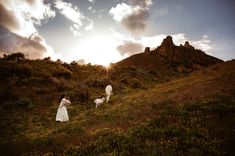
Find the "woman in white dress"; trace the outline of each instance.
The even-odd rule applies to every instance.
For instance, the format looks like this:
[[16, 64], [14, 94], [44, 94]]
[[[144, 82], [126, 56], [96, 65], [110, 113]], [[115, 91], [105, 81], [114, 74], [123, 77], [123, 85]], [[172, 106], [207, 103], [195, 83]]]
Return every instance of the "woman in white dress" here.
[[66, 107], [71, 104], [70, 100], [68, 98], [67, 99], [65, 95], [62, 95], [61, 97], [60, 104], [58, 108], [58, 110], [56, 116], [56, 121], [64, 122], [69, 121], [69, 119], [67, 109]]
[[108, 102], [110, 97], [112, 93], [112, 87], [113, 86], [109, 85], [107, 86], [106, 86], [105, 90], [107, 97], [106, 98], [106, 102]]

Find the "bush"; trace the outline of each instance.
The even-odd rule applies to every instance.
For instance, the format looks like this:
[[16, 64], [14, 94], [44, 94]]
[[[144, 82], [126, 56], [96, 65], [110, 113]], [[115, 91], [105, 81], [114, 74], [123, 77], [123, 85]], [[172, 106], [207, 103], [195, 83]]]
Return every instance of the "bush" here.
[[133, 80], [132, 84], [131, 85], [132, 88], [135, 89], [142, 88], [142, 84], [137, 80]]
[[55, 67], [57, 68], [52, 71], [52, 76], [58, 77], [62, 77], [67, 79], [70, 78], [71, 78], [72, 74], [72, 72], [68, 69], [64, 67], [59, 65], [60, 66]]
[[23, 97], [14, 101], [8, 101], [3, 104], [2, 109], [5, 110], [11, 110], [22, 109], [27, 110], [25, 109], [30, 109], [32, 106], [32, 100], [26, 97]]
[[4, 60], [11, 61], [18, 61], [16, 62], [26, 60], [25, 55], [23, 53], [17, 52], [19, 53], [15, 53], [8, 55], [4, 55]]
[[6, 79], [10, 77], [17, 76], [21, 78], [27, 78], [31, 76], [33, 72], [32, 67], [30, 65], [26, 64], [21, 64], [14, 62], [1, 62], [0, 67], [1, 72], [1, 76], [0, 77], [4, 79]]
[[88, 84], [88, 87], [97, 88], [104, 88], [106, 86], [106, 82], [102, 81], [103, 80], [99, 80], [95, 79], [97, 80], [88, 80], [86, 83], [87, 86]]

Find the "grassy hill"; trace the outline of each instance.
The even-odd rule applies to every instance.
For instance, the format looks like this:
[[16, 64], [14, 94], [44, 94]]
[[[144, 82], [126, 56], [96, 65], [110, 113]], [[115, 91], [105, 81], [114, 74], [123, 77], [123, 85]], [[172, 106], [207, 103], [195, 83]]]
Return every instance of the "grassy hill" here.
[[175, 44], [174, 44], [171, 36], [167, 36], [163, 41], [160, 46], [153, 50], [152, 49], [151, 51], [149, 47], [146, 47], [145, 51], [146, 52], [133, 55], [117, 63], [118, 68], [136, 67], [140, 69], [142, 69], [154, 75], [165, 77], [170, 75], [174, 75], [178, 72], [183, 73], [189, 73], [195, 70], [205, 67], [207, 67], [214, 64], [223, 62], [223, 61], [219, 59], [206, 54], [206, 53], [198, 49], [196, 49], [192, 46], [186, 40], [185, 45], [176, 46]]
[[[29, 60], [18, 57], [0, 59], [1, 78], [0, 83], [1, 120], [0, 125], [0, 155], [234, 155], [235, 135], [235, 61], [221, 63], [189, 73], [169, 75], [168, 79], [160, 79], [155, 75], [137, 68], [128, 68], [124, 70], [114, 68], [108, 70], [101, 66], [79, 65], [75, 63], [67, 64], [60, 61], [53, 62], [48, 59], [40, 60]], [[55, 116], [59, 103], [59, 97], [63, 92], [71, 97], [72, 104], [68, 109], [70, 121], [66, 123], [55, 123]], [[104, 93], [104, 86], [110, 83], [114, 86], [114, 93], [109, 103], [105, 103], [96, 110], [92, 101]]]

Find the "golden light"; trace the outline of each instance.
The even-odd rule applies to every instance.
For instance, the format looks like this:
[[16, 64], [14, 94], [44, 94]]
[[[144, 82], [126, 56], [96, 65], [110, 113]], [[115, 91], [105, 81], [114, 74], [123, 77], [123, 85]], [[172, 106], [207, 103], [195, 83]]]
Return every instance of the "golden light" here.
[[110, 74], [109, 73], [110, 68], [111, 68], [110, 64], [106, 66], [104, 64], [104, 67], [106, 71], [106, 75]]
[[73, 51], [73, 53], [70, 53], [70, 58], [71, 60], [80, 59], [84, 59], [86, 63], [97, 64], [102, 65], [106, 67], [108, 67], [110, 63], [120, 61], [123, 57], [117, 52], [116, 48], [119, 43], [115, 40], [109, 35], [99, 34], [95, 34], [97, 35], [90, 36], [82, 39], [82, 41], [78, 42], [76, 46], [71, 48], [71, 51]]

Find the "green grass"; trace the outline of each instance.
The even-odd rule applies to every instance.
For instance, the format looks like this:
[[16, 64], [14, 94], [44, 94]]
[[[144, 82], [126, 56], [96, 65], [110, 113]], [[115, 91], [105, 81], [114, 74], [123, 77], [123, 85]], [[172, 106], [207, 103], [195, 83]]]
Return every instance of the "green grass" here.
[[150, 120], [132, 128], [126, 130], [106, 128], [97, 130], [93, 135], [93, 139], [84, 145], [74, 148], [69, 148], [67, 152], [73, 155], [228, 155], [233, 153], [233, 146], [235, 143], [235, 135], [234, 130], [235, 120], [235, 101], [228, 97], [216, 97], [214, 98], [207, 99], [194, 103], [186, 104], [181, 108], [172, 112], [163, 112], [159, 118]]
[[[58, 123], [51, 121], [50, 126], [42, 123], [50, 121], [46, 118], [35, 118], [34, 121], [41, 124], [39, 126], [40, 130], [35, 133], [28, 131], [31, 135], [26, 139], [18, 138], [12, 145], [6, 144], [10, 147], [1, 144], [1, 149], [6, 151], [13, 147], [17, 148], [17, 152], [21, 151], [26, 154], [42, 154], [49, 153], [59, 155], [138, 155], [228, 155], [234, 153], [233, 148], [235, 141], [235, 99], [229, 96], [225, 96], [213, 95], [213, 96], [197, 101], [186, 103], [182, 103], [180, 107], [176, 107], [172, 105], [173, 101], [166, 101], [153, 103], [148, 106], [154, 111], [158, 110], [158, 115], [144, 120], [133, 112], [130, 108], [136, 107], [137, 108], [143, 104], [120, 106], [116, 105], [112, 106], [102, 106], [96, 110], [93, 109], [88, 111], [85, 110], [78, 116], [74, 120], [64, 124]], [[34, 139], [33, 134], [44, 133], [41, 137], [37, 136]], [[43, 127], [48, 128], [43, 130]], [[139, 122], [137, 125], [135, 121]], [[19, 137], [20, 132], [17, 136]]]
[[[142, 75], [141, 79], [130, 77], [128, 72], [123, 71], [118, 75], [121, 79], [112, 80], [114, 90], [114, 94], [111, 98], [110, 102], [102, 105], [96, 110], [92, 101], [105, 91], [103, 85], [111, 80], [105, 74], [105, 70], [99, 66], [89, 66], [71, 65], [47, 61], [37, 60], [22, 62], [26, 68], [21, 68], [20, 64], [12, 62], [14, 65], [20, 66], [16, 68], [22, 74], [25, 70], [33, 72], [23, 82], [16, 73], [11, 77], [9, 71], [4, 74], [10, 77], [4, 77], [10, 82], [1, 79], [0, 84], [4, 87], [0, 88], [1, 97], [0, 148], [1, 155], [234, 155], [234, 138], [235, 112], [234, 81], [235, 79], [234, 62], [229, 62], [223, 66], [219, 65], [212, 68], [206, 68], [194, 73], [179, 78], [175, 78], [169, 81], [162, 81], [156, 80], [142, 71], [138, 71], [137, 75]], [[61, 93], [66, 93], [71, 97], [72, 105], [68, 107], [70, 121], [65, 123], [59, 123], [55, 122], [55, 117], [59, 102], [58, 98]], [[80, 91], [85, 88], [88, 88], [90, 94], [88, 100], [90, 107], [88, 110], [79, 97]], [[10, 68], [6, 65], [0, 61], [0, 68]], [[126, 77], [128, 81], [120, 81]], [[123, 84], [128, 82], [128, 86]]]

